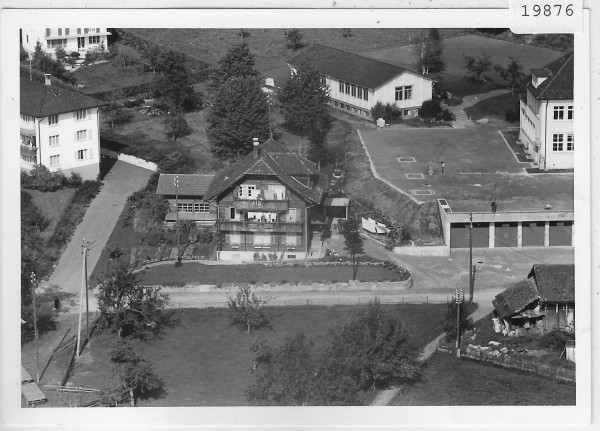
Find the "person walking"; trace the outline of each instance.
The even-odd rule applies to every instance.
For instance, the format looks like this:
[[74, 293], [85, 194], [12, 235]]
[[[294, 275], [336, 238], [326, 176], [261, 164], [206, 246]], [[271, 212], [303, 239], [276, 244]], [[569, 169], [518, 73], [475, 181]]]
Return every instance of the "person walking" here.
[[59, 312], [61, 307], [61, 305], [60, 301], [58, 297], [55, 297], [54, 302], [54, 307], [53, 311]]
[[441, 173], [444, 174], [445, 174], [445, 166], [446, 166], [444, 161], [442, 161], [441, 164]]

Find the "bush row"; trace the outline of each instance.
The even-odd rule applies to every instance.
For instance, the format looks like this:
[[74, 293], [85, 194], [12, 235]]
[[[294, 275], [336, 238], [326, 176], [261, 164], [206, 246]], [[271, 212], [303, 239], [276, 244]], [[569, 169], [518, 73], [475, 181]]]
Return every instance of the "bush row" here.
[[81, 186], [82, 182], [82, 178], [80, 174], [73, 171], [68, 179], [61, 171], [52, 173], [44, 165], [36, 165], [29, 174], [21, 170], [21, 186], [26, 189], [37, 190], [44, 192], [49, 192], [58, 190], [64, 187], [69, 187], [73, 188]]
[[48, 240], [46, 245], [50, 248], [59, 249], [65, 245], [70, 239], [79, 223], [81, 222], [90, 203], [100, 190], [101, 182], [97, 181], [84, 181], [77, 189], [68, 205], [61, 214], [60, 219], [52, 236]]

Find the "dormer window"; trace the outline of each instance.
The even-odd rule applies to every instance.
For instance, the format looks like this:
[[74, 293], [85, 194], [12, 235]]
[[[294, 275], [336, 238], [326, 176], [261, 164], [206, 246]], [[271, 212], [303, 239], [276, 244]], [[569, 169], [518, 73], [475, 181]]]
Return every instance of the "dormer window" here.
[[552, 76], [552, 72], [548, 69], [543, 68], [539, 69], [531, 69], [532, 75], [532, 85], [536, 88], [540, 85], [548, 78]]

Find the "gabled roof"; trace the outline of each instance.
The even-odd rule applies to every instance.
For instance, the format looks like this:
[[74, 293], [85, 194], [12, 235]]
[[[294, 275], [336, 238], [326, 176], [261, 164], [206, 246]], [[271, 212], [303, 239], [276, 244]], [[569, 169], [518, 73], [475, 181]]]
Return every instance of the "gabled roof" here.
[[494, 306], [498, 317], [502, 319], [508, 316], [510, 316], [520, 311], [539, 298], [538, 292], [533, 281], [530, 279], [526, 279], [514, 285], [497, 295], [493, 301]]
[[216, 197], [234, 186], [246, 176], [250, 175], [271, 176], [275, 177], [301, 197], [316, 204], [321, 202], [326, 185], [326, 178], [321, 175], [317, 184], [308, 187], [293, 177], [303, 177], [319, 175], [315, 164], [295, 153], [291, 153], [286, 147], [270, 139], [258, 147], [258, 154], [252, 152], [233, 165], [217, 174], [214, 178], [206, 194], [207, 200]]
[[542, 69], [531, 69], [534, 74], [541, 77], [548, 77], [536, 89], [530, 81], [527, 85], [528, 90], [532, 93], [535, 98], [539, 100], [572, 100], [574, 91], [574, 51], [567, 54], [547, 64]]
[[76, 111], [80, 109], [85, 109], [107, 105], [107, 103], [66, 89], [54, 86], [48, 86], [42, 83], [22, 79], [20, 85], [20, 113], [39, 118], [51, 115]]
[[175, 177], [179, 177], [178, 194], [182, 196], [204, 196], [206, 193], [215, 175], [187, 174], [160, 174], [156, 192], [157, 195], [176, 195], [176, 188], [174, 182]]
[[305, 64], [312, 66], [322, 74], [365, 87], [371, 89], [375, 89], [404, 73], [409, 73], [417, 75], [426, 80], [433, 80], [421, 74], [405, 68], [334, 48], [318, 44], [313, 44], [300, 53], [288, 60], [288, 64], [295, 66], [299, 66]]
[[529, 275], [530, 279], [534, 280], [538, 290], [541, 302], [575, 302], [575, 268], [573, 264], [566, 264], [560, 265], [556, 265], [534, 265]]

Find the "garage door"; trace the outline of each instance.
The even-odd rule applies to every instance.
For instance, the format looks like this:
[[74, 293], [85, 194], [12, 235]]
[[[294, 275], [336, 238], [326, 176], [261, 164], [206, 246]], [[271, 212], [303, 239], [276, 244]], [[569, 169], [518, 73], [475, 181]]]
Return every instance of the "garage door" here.
[[549, 246], [572, 246], [572, 222], [568, 221], [564, 222], [550, 222], [549, 233]]
[[545, 226], [545, 222], [522, 222], [522, 247], [529, 247], [544, 246]]
[[495, 223], [495, 247], [517, 247], [518, 241], [518, 223], [514, 222], [510, 223], [508, 221], [503, 223]]
[[[469, 223], [451, 223], [450, 240], [450, 248], [469, 248]], [[482, 248], [489, 247], [489, 223], [473, 223], [473, 248]]]

